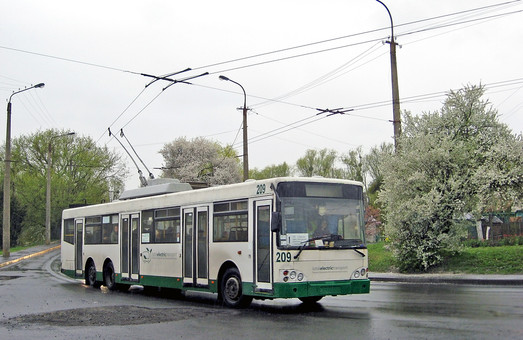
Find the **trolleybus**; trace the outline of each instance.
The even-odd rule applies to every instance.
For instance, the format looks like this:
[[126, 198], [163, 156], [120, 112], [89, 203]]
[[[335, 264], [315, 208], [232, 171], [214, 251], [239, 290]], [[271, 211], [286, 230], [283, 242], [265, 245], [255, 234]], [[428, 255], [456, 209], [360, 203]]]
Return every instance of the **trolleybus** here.
[[334, 179], [285, 177], [261, 180], [249, 180], [243, 183], [192, 190], [187, 183], [173, 183], [136, 189], [113, 202], [67, 209], [63, 211], [61, 242], [61, 271], [70, 277], [84, 279], [86, 284], [96, 287], [104, 285], [111, 290], [126, 288], [130, 285], [170, 288], [178, 292], [193, 290], [216, 293], [224, 304], [231, 307], [246, 307], [253, 299], [297, 298], [307, 303], [316, 302], [324, 296], [368, 293], [370, 289], [367, 250], [364, 238], [364, 211], [363, 188], [360, 182]]

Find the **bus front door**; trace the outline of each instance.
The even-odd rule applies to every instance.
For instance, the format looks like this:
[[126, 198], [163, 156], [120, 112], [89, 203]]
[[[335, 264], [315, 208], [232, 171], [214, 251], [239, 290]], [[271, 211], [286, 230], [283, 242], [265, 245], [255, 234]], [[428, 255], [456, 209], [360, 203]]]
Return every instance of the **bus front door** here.
[[270, 225], [270, 221], [272, 209], [272, 202], [269, 200], [255, 201], [255, 252], [255, 267], [256, 269], [254, 275], [255, 291], [260, 292], [272, 292], [273, 288], [272, 284], [273, 280], [272, 265], [272, 234]]
[[122, 235], [121, 244], [121, 262], [122, 280], [139, 281], [140, 242], [139, 235], [140, 237], [139, 229], [139, 214], [125, 214], [121, 216], [121, 231]]
[[198, 207], [196, 208], [188, 208], [183, 210], [184, 219], [183, 226], [183, 283], [187, 286], [208, 286], [208, 262], [209, 224], [208, 207]]
[[82, 276], [83, 274], [83, 220], [76, 220], [75, 223], [75, 270], [76, 276]]

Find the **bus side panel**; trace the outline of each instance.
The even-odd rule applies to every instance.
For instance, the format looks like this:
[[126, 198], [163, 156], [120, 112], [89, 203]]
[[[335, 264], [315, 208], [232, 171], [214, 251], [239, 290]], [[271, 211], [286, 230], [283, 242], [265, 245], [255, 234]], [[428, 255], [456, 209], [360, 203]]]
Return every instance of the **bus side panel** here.
[[210, 244], [209, 253], [213, 255], [209, 259], [209, 278], [215, 280], [219, 280], [218, 274], [221, 267], [225, 262], [230, 261], [238, 267], [243, 283], [247, 282], [252, 283], [253, 279], [253, 251], [249, 242], [215, 242]]
[[[140, 274], [143, 276], [151, 276], [159, 278], [182, 278], [182, 247], [181, 243], [163, 244], [145, 243], [141, 245]], [[156, 282], [150, 281], [147, 283], [154, 286], [166, 286], [160, 281]]]
[[[61, 271], [66, 275], [71, 277], [75, 277], [75, 261], [74, 263], [75, 255], [75, 249], [74, 245], [63, 241], [61, 243]], [[63, 235], [62, 238], [63, 240]]]

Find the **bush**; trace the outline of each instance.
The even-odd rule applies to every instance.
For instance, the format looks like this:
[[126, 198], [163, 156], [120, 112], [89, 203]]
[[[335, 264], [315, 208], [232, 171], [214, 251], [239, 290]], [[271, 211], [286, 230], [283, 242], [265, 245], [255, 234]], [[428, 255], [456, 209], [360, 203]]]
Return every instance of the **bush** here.
[[34, 225], [30, 226], [23, 227], [18, 240], [18, 244], [21, 246], [28, 246], [38, 244], [42, 244], [45, 240], [45, 226], [39, 225]]
[[505, 237], [501, 239], [495, 240], [466, 240], [462, 242], [465, 247], [477, 248], [482, 247], [493, 247], [508, 246], [512, 246], [523, 245], [523, 236], [511, 236], [509, 237]]

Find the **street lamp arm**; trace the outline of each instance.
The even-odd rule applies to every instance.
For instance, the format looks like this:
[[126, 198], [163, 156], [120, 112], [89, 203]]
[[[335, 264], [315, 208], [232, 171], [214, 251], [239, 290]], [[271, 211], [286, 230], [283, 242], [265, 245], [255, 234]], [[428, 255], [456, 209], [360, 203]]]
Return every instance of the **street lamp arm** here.
[[243, 116], [243, 179], [244, 181], [248, 179], [249, 166], [248, 163], [248, 147], [247, 124], [247, 117], [246, 92], [243, 86], [239, 83], [225, 76], [221, 75], [220, 74], [219, 79], [222, 80], [229, 81], [239, 86], [242, 90], [244, 95]]
[[9, 103], [10, 103], [13, 96], [19, 93], [35, 88], [42, 88], [46, 85], [44, 83], [41, 83], [34, 85], [28, 88], [23, 89], [12, 93], [9, 98]]
[[393, 19], [391, 13], [388, 8], [382, 1], [378, 0], [375, 0], [378, 2], [383, 5], [388, 13], [390, 19], [391, 25], [391, 40], [393, 43], [394, 39], [394, 30]]
[[398, 151], [398, 140], [401, 134], [401, 124], [400, 103], [399, 94], [398, 75], [397, 71], [396, 50], [396, 45], [394, 37], [394, 28], [393, 21], [391, 13], [386, 5], [380, 0], [375, 0], [384, 6], [389, 16], [391, 24], [390, 54], [391, 64], [391, 77], [392, 89], [393, 115], [394, 139], [395, 150]]
[[233, 83], [239, 86], [242, 90], [244, 94], [244, 97], [246, 97], [246, 92], [243, 86], [239, 83], [225, 76], [221, 75], [220, 74], [219, 79], [232, 82]]

